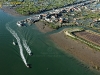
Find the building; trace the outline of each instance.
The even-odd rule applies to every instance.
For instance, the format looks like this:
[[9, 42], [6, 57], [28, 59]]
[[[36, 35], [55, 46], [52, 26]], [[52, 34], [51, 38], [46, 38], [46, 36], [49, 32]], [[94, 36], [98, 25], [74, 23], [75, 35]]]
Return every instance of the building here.
[[100, 0], [95, 0], [98, 2], [100, 2]]

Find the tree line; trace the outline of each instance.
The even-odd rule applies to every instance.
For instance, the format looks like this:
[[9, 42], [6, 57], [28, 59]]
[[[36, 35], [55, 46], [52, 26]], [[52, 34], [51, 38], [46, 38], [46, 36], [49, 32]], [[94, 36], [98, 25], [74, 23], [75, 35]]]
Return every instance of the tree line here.
[[4, 3], [5, 2], [10, 2], [10, 4], [13, 4], [11, 5], [16, 6], [16, 9], [15, 10], [19, 13], [23, 15], [29, 15], [35, 13], [43, 12], [44, 11], [53, 9], [65, 6], [66, 5], [74, 3], [76, 0], [0, 0], [0, 1]]

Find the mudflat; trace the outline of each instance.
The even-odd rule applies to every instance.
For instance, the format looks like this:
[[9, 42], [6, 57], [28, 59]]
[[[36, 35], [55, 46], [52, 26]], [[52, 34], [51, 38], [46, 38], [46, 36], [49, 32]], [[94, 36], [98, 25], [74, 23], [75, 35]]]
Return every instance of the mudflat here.
[[87, 45], [83, 43], [78, 40], [73, 39], [65, 35], [63, 31], [60, 31], [62, 32], [52, 34], [50, 35], [50, 39], [54, 40], [52, 41], [58, 46], [56, 47], [62, 48], [62, 50], [73, 55], [73, 56], [82, 62], [88, 65], [89, 65], [89, 67], [93, 69], [93, 68], [99, 70], [100, 70], [100, 51], [96, 51], [96, 50], [91, 48]]
[[54, 29], [51, 28], [47, 26], [44, 22], [40, 21], [39, 21], [34, 24], [38, 27], [39, 31], [42, 31], [40, 32], [45, 33], [53, 31]]
[[0, 9], [7, 13], [13, 16], [23, 16], [15, 11], [15, 8], [10, 7], [6, 6], [4, 8], [4, 6]]
[[[63, 50], [63, 51], [68, 53], [72, 55], [76, 58], [83, 63], [88, 65], [90, 69], [96, 69], [100, 71], [100, 51], [98, 51], [94, 49], [89, 47], [89, 46], [82, 42], [78, 40], [73, 39], [66, 35], [65, 35], [63, 30], [61, 31], [60, 32], [49, 35], [49, 38], [54, 42], [57, 47]], [[36, 23], [35, 23], [38, 28], [41, 32], [46, 33], [51, 31], [54, 30], [48, 27], [48, 26], [44, 28], [43, 27], [45, 24], [42, 22], [38, 22]]]

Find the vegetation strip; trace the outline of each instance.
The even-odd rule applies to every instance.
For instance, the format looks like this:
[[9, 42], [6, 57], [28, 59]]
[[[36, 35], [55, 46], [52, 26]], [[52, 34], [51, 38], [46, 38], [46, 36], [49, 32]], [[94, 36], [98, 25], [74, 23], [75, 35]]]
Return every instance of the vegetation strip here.
[[[81, 38], [81, 37], [74, 34], [72, 33], [79, 32], [83, 31], [83, 29], [75, 29], [73, 30], [65, 30], [64, 33], [68, 36], [74, 39], [76, 39], [82, 42], [83, 42], [89, 46], [96, 49], [96, 50], [100, 50], [100, 46], [93, 43], [89, 40], [89, 42], [87, 39]], [[94, 32], [90, 30], [87, 30], [85, 31], [92, 32]], [[95, 32], [94, 33], [98, 34], [100, 34]], [[95, 35], [96, 34], [94, 34], [94, 35]], [[93, 34], [93, 33], [92, 33], [92, 34]]]

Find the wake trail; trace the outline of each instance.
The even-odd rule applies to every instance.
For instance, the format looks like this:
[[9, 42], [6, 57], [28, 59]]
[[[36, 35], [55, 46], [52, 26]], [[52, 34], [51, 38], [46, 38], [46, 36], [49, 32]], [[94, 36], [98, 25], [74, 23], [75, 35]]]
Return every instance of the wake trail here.
[[23, 39], [23, 45], [29, 55], [31, 55], [31, 51], [29, 47], [26, 42], [27, 41]]
[[7, 29], [16, 39], [17, 40], [20, 51], [20, 54], [22, 59], [26, 66], [27, 66], [27, 63], [23, 53], [23, 49], [21, 44], [20, 39], [15, 31], [8, 26], [6, 26]]

